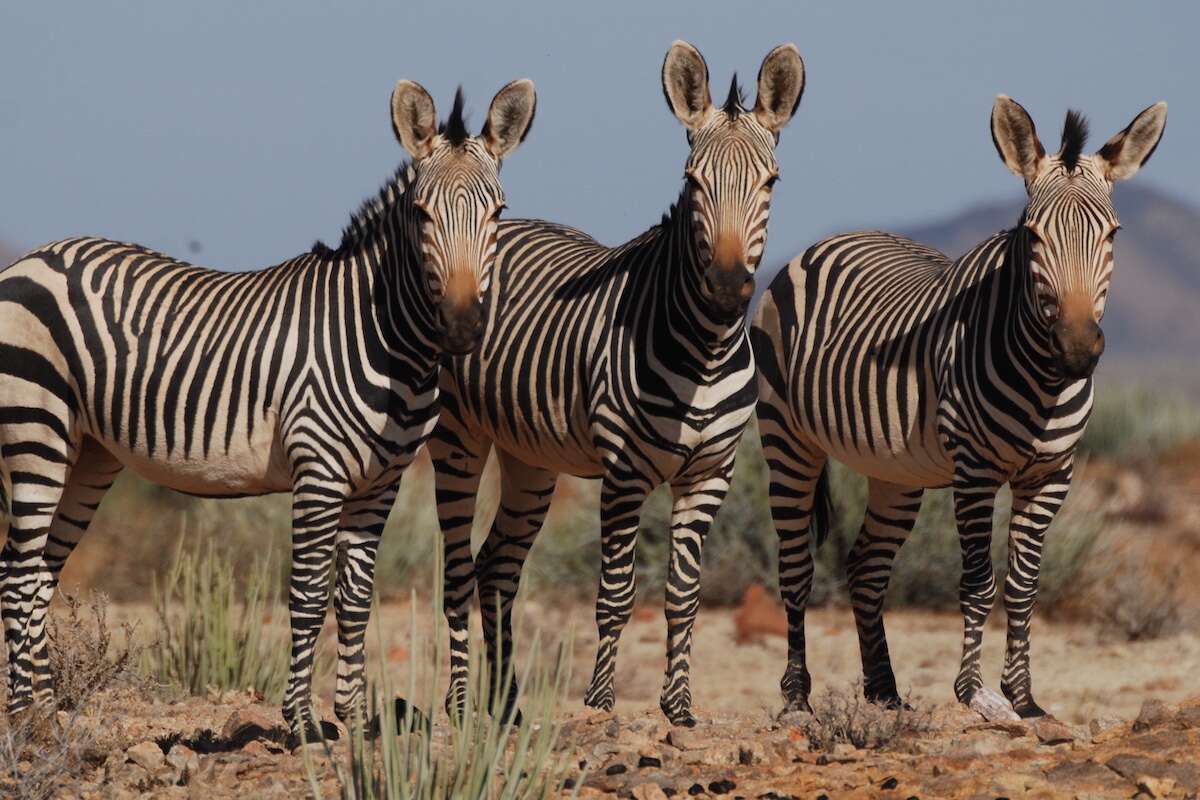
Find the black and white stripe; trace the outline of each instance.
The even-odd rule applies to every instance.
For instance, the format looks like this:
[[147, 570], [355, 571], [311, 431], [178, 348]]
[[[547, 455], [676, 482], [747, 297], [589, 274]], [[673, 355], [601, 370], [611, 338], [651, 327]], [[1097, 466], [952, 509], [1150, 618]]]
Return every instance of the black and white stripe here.
[[[672, 488], [671, 552], [666, 594], [668, 662], [660, 706], [673, 722], [692, 722], [688, 667], [704, 537], [729, 485], [737, 443], [755, 402], [754, 363], [743, 319], [765, 238], [771, 188], [778, 173], [773, 151], [778, 133], [794, 114], [803, 86], [803, 65], [794, 45], [776, 47], [762, 63], [756, 107], [743, 110], [735, 83], [723, 108], [711, 104], [706, 64], [694, 47], [677, 41], [664, 62], [663, 81], [669, 105], [687, 127], [692, 150], [686, 169], [687, 187], [661, 224], [622, 246], [608, 249], [577, 230], [541, 221], [517, 220], [501, 224], [496, 272], [483, 346], [442, 373], [444, 413], [430, 445], [436, 473], [439, 516], [446, 541], [446, 611], [451, 633], [451, 683], [446, 705], [454, 712], [465, 700], [468, 618], [477, 565], [486, 639], [493, 664], [511, 661], [511, 609], [523, 563], [546, 514], [558, 473], [601, 479], [602, 564], [596, 611], [600, 642], [586, 704], [606, 710], [614, 705], [613, 677], [618, 639], [635, 602], [634, 554], [640, 509], [647, 494], [665, 482]], [[493, 446], [501, 469], [501, 505], [484, 546], [472, 560], [470, 534], [480, 473]]]
[[258, 272], [225, 273], [199, 268], [135, 245], [94, 238], [66, 239], [33, 251], [0, 274], [0, 444], [11, 500], [9, 536], [0, 559], [0, 595], [9, 654], [9, 711], [52, 702], [44, 622], [62, 567], [118, 473], [126, 467], [162, 485], [195, 495], [230, 496], [292, 491], [293, 549], [289, 596], [292, 636], [291, 673], [283, 710], [291, 725], [311, 724], [310, 686], [314, 646], [326, 613], [336, 551], [337, 573], [333, 596], [339, 633], [336, 711], [345, 720], [363, 696], [363, 637], [370, 608], [376, 550], [401, 474], [436, 423], [439, 363], [444, 350], [468, 349], [477, 341], [482, 298], [494, 260], [496, 216], [504, 201], [498, 178], [499, 159], [518, 143], [533, 116], [533, 87], [528, 81], [513, 82], [496, 96], [484, 135], [469, 138], [462, 125], [461, 94], [447, 124], [438, 131], [432, 100], [421, 86], [402, 80], [393, 95], [393, 125], [414, 160], [355, 215], [337, 250], [318, 244], [312, 252]]
[[962, 550], [961, 608], [965, 622], [963, 657], [954, 692], [965, 703], [982, 687], [979, 660], [983, 625], [997, 592], [989, 553], [996, 491], [1007, 482], [1013, 493], [1005, 599], [1009, 640], [1001, 688], [1022, 717], [1043, 713], [1032, 697], [1029, 663], [1029, 634], [1044, 536], [1071, 483], [1073, 456], [1092, 407], [1092, 370], [1104, 347], [1100, 326], [1112, 268], [1112, 236], [1118, 226], [1110, 198], [1113, 182], [1131, 176], [1155, 148], [1165, 122], [1165, 103], [1150, 107], [1094, 155], [1080, 156], [1086, 129], [1081, 116], [1069, 114], [1061, 152], [1047, 157], [1023, 108], [1001, 95], [993, 111], [993, 137], [1004, 161], [1026, 181], [1030, 201], [1015, 229], [994, 235], [954, 262], [932, 249], [895, 235], [873, 232], [836, 236], [812, 246], [773, 282], [756, 316], [751, 335], [760, 371], [759, 426], [771, 476], [771, 509], [780, 542], [780, 581], [789, 619], [789, 658], [781, 687], [789, 704], [807, 708], [811, 684], [805, 661], [804, 614], [814, 572], [809, 542], [828, 501], [823, 471], [830, 456], [869, 476], [867, 517], [846, 564], [869, 700], [899, 704], [881, 613], [893, 559], [914, 525], [925, 488], [952, 487]]

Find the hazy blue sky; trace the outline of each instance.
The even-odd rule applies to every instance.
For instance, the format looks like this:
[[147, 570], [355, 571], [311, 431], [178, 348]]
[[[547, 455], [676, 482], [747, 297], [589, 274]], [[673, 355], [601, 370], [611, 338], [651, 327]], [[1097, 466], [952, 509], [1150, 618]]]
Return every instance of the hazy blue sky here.
[[984, 200], [1018, 196], [1022, 186], [999, 162], [989, 137], [988, 116], [995, 93], [1008, 93], [1029, 108], [1049, 149], [1056, 149], [1064, 110], [1078, 106], [1092, 118], [1094, 148], [1154, 100], [1172, 104], [1165, 139], [1148, 168], [1136, 178], [1200, 203], [1198, 91], [1200, 4], [1073, 2], [966, 3], [639, 2], [411, 3], [252, 2], [248, 1], [71, 3], [43, 0], [2, 5], [0, 30], [0, 239], [21, 248], [71, 234], [92, 233], [137, 241], [185, 258], [190, 239], [204, 244], [198, 262], [231, 269], [265, 265], [304, 251], [316, 237], [336, 239], [350, 212], [388, 176], [403, 156], [389, 126], [388, 97], [397, 78], [415, 79], [429, 89], [444, 114], [457, 84], [465, 85], [472, 128], [477, 130], [493, 92], [510, 79], [530, 76], [538, 86], [539, 109], [531, 135], [502, 173], [512, 215], [544, 217], [576, 225], [613, 244], [653, 225], [679, 191], [686, 150], [684, 131], [665, 107], [658, 74], [669, 42], [682, 37], [700, 47], [710, 66], [715, 98], [722, 99], [734, 69], [742, 75], [751, 101], [758, 64], [772, 45], [794, 40], [806, 61], [809, 82], [797, 116], [782, 135], [778, 154], [783, 174], [773, 210], [768, 263], [777, 264], [826, 232], [927, 220]]

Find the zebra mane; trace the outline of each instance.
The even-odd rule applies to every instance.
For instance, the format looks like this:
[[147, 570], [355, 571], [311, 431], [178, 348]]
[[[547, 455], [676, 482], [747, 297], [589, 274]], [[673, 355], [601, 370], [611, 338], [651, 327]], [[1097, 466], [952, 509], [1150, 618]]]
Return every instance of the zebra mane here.
[[439, 127], [439, 132], [447, 138], [452, 146], [460, 146], [470, 137], [466, 127], [463, 112], [464, 100], [462, 87], [458, 86], [450, 115]]
[[741, 87], [739, 86], [736, 72], [734, 72], [731, 83], [728, 96], [723, 105], [722, 109], [731, 120], [735, 119], [745, 110], [743, 102], [743, 95]]
[[1063, 129], [1061, 149], [1059, 154], [1061, 161], [1069, 172], [1075, 169], [1089, 133], [1087, 120], [1081, 113], [1075, 110], [1069, 110], [1066, 115]]
[[309, 252], [319, 256], [328, 257], [344, 254], [374, 237], [383, 223], [392, 213], [402, 200], [415, 175], [411, 162], [405, 161], [398, 167], [393, 176], [374, 196], [367, 198], [353, 214], [343, 230], [341, 240], [336, 249], [330, 247], [318, 238]]

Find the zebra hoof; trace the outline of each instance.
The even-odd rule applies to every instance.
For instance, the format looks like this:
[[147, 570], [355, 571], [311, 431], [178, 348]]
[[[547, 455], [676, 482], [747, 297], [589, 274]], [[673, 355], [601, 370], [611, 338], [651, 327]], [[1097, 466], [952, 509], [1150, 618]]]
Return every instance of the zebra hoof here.
[[779, 713], [777, 718], [781, 718], [786, 715], [796, 713], [814, 714], [807, 696], [785, 696], [785, 703], [783, 708]]
[[606, 712], [612, 711], [615, 704], [615, 697], [611, 690], [607, 690], [593, 691], [589, 690], [584, 700], [585, 706], [599, 711]]
[[1049, 714], [1033, 700], [1029, 700], [1019, 705], [1014, 705], [1014, 709], [1020, 718], [1025, 719], [1030, 719], [1047, 716]]
[[[409, 704], [404, 698], [394, 698], [394, 715], [395, 735], [401, 735], [407, 732], [420, 730], [429, 735], [431, 729], [431, 722], [428, 716], [417, 707]], [[376, 715], [370, 720], [367, 730], [368, 737], [373, 739], [378, 737], [381, 733], [383, 728], [383, 715]]]
[[913, 707], [907, 703], [896, 693], [883, 693], [879, 694], [870, 694], [866, 695], [866, 699], [869, 703], [880, 706], [888, 710], [895, 710], [914, 711]]
[[304, 723], [303, 738], [298, 730], [289, 734], [286, 742], [288, 749], [295, 750], [306, 744], [311, 744], [325, 741], [329, 742], [336, 741], [340, 738], [340, 731], [337, 725], [329, 720], [321, 720], [319, 726], [310, 719], [305, 719]]

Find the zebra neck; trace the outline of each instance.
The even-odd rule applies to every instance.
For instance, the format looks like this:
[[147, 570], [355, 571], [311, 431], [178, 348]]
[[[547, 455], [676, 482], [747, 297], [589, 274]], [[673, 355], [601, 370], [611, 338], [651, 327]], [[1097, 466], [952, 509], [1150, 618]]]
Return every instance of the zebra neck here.
[[386, 358], [388, 365], [403, 364], [398, 369], [387, 369], [388, 376], [406, 375], [423, 379], [437, 368], [442, 353], [435, 331], [435, 314], [424, 279], [423, 268], [416, 244], [409, 233], [415, 225], [400, 207], [386, 227], [357, 245], [343, 256], [360, 287], [358, 317], [365, 346]]
[[704, 357], [719, 359], [745, 339], [745, 314], [723, 318], [717, 315], [701, 292], [701, 285], [706, 264], [701, 261], [697, 245], [691, 204], [686, 186], [678, 201], [673, 205], [663, 226], [665, 235], [660, 239], [661, 257], [665, 267], [660, 272], [659, 295], [662, 314], [673, 338], [686, 340]]
[[[1044, 393], [1050, 395], [1059, 393], [1067, 382], [1058, 375], [1054, 367], [1050, 346], [1049, 332], [1036, 305], [1031, 264], [1032, 252], [1031, 243], [1023, 225], [1018, 225], [1011, 233], [1004, 251], [1005, 261], [1009, 268], [1002, 271], [1004, 278], [997, 304], [997, 313], [1003, 323], [1002, 329], [1005, 333], [1005, 348], [1010, 354], [1014, 363], [1025, 365], [1031, 383]], [[1010, 302], [1003, 302], [1004, 297], [1011, 298]]]

